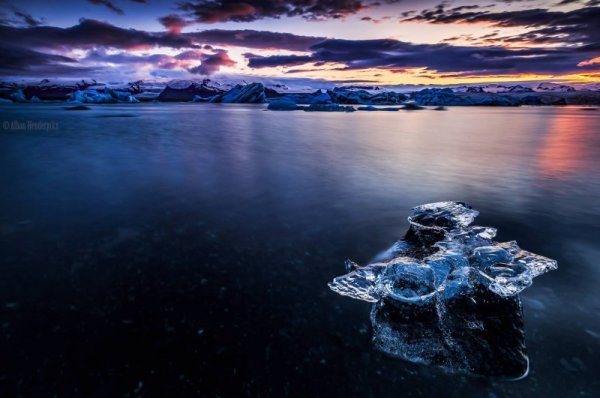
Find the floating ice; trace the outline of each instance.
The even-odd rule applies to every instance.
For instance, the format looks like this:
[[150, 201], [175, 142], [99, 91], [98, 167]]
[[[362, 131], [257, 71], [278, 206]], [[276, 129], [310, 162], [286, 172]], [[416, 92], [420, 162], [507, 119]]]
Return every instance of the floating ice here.
[[128, 92], [116, 91], [107, 87], [102, 90], [88, 89], [82, 91], [78, 90], [72, 93], [67, 102], [76, 103], [115, 103], [119, 102], [134, 103], [140, 102]]
[[292, 99], [287, 97], [283, 97], [283, 98], [273, 100], [269, 103], [268, 108], [269, 110], [284, 111], [291, 111], [296, 110], [298, 109], [298, 105]]
[[479, 213], [466, 204], [459, 202], [438, 202], [415, 207], [408, 219], [410, 227], [404, 238], [374, 258], [374, 262], [363, 267], [349, 260], [346, 263], [347, 274], [335, 278], [328, 286], [341, 295], [374, 303], [371, 319], [374, 334], [373, 341], [376, 348], [392, 356], [419, 363], [434, 364], [451, 369], [497, 376], [521, 377], [527, 373], [528, 361], [525, 352], [519, 293], [531, 285], [534, 277], [557, 268], [557, 261], [521, 249], [515, 241], [499, 243], [493, 240], [497, 232], [496, 228], [471, 225]]
[[237, 85], [224, 94], [216, 95], [207, 102], [216, 103], [266, 103], [267, 101], [264, 87], [262, 83], [253, 83], [245, 85]]
[[[397, 243], [377, 258], [380, 262], [363, 267], [358, 267], [347, 274], [336, 278], [329, 285], [331, 289], [343, 295], [368, 301], [376, 301], [383, 298], [424, 305], [441, 292], [444, 298], [449, 298], [449, 294], [456, 294], [480, 284], [499, 296], [512, 296], [530, 286], [534, 277], [557, 268], [557, 261], [520, 249], [515, 241], [499, 243], [492, 240], [496, 234], [496, 230], [490, 227], [470, 226], [479, 213], [463, 202], [438, 202], [415, 207], [408, 219], [411, 226], [404, 240]], [[375, 274], [370, 271], [374, 267], [379, 271]], [[458, 286], [457, 280], [461, 281], [465, 286]], [[466, 273], [472, 277], [466, 278]]]

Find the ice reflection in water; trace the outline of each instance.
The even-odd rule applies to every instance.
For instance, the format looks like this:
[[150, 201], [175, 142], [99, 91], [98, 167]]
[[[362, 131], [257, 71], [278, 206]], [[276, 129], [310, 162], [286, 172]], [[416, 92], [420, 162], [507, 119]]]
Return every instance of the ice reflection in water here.
[[478, 289], [474, 295], [457, 297], [449, 301], [435, 305], [416, 306], [394, 300], [383, 300], [373, 305], [371, 313], [371, 322], [373, 329], [373, 344], [375, 348], [393, 357], [421, 364], [434, 365], [453, 371], [459, 371], [488, 376], [518, 379], [526, 376], [529, 368], [529, 361], [526, 353], [521, 302], [518, 296], [505, 298], [491, 294], [483, 289]]

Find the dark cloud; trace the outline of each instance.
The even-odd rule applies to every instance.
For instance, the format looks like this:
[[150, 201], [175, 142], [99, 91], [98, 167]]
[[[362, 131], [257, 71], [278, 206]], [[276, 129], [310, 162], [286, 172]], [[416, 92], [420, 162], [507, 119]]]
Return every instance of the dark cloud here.
[[175, 35], [163, 32], [159, 33], [148, 32], [132, 29], [124, 29], [107, 23], [89, 19], [84, 19], [77, 25], [67, 28], [44, 26], [21, 28], [9, 26], [0, 26], [0, 43], [16, 43], [27, 48], [48, 48], [59, 49], [109, 47], [123, 49], [138, 49], [158, 46], [176, 48], [191, 48], [196, 46], [190, 39], [180, 35]]
[[124, 11], [119, 7], [109, 0], [86, 0], [89, 2], [96, 5], [100, 5], [104, 6], [110, 10], [117, 14], [122, 15], [124, 14]]
[[[90, 3], [97, 5], [103, 6], [117, 14], [121, 15], [125, 14], [124, 13], [123, 9], [110, 0], [86, 0]], [[141, 4], [145, 4], [149, 3], [149, 0], [128, 0], [130, 1]]]
[[598, 21], [600, 21], [600, 7], [586, 7], [568, 11], [553, 11], [546, 9], [530, 9], [500, 12], [460, 10], [461, 7], [447, 9], [445, 4], [440, 4], [434, 8], [425, 10], [418, 15], [402, 20], [406, 21], [417, 21], [438, 24], [452, 24], [456, 23], [467, 24], [487, 24], [498, 27], [521, 27], [534, 29], [524, 34], [507, 38], [509, 41], [518, 42], [568, 44], [577, 45], [590, 45], [600, 43], [600, 29], [598, 29]]
[[34, 17], [30, 14], [11, 5], [7, 5], [4, 9], [0, 11], [0, 25], [13, 26], [20, 27], [25, 26], [30, 27], [39, 26], [43, 24], [43, 19], [39, 19]]
[[281, 55], [265, 56], [261, 56], [251, 53], [246, 53], [244, 55], [248, 61], [248, 66], [251, 68], [276, 67], [277, 66], [292, 66], [305, 64], [315, 60], [311, 56], [291, 55]]
[[158, 19], [161, 24], [171, 32], [176, 34], [180, 33], [182, 29], [191, 23], [180, 16], [175, 14], [171, 14], [166, 16], [161, 17]]
[[479, 75], [491, 74], [546, 73], [554, 74], [581, 71], [577, 64], [590, 58], [590, 53], [563, 48], [542, 48], [514, 49], [495, 46], [484, 47], [454, 46], [446, 44], [415, 44], [392, 40], [341, 40], [329, 39], [312, 46], [310, 56], [277, 56], [259, 57], [253, 54], [247, 54], [249, 66], [255, 68], [281, 66], [292, 66], [311, 63], [343, 64], [345, 69], [375, 69], [398, 70], [413, 68], [423, 68], [444, 73]]
[[580, 3], [582, 1], [580, 0], [563, 0], [555, 4], [558, 6], [567, 5], [576, 3]]
[[50, 54], [8, 45], [0, 44], [0, 73], [4, 76], [24, 76], [37, 75], [45, 73], [56, 76], [64, 76], [89, 73], [96, 68], [83, 67], [79, 66], [77, 61], [71, 58], [62, 55]]
[[178, 8], [191, 18], [200, 23], [213, 23], [229, 21], [240, 22], [247, 22], [267, 18], [294, 17], [298, 16], [309, 20], [340, 19], [357, 13], [370, 7], [378, 6], [382, 3], [397, 3], [397, 0], [386, 0], [382, 1], [370, 0], [242, 0], [238, 1], [216, 0], [189, 0], [178, 3]]
[[82, 61], [84, 62], [103, 63], [107, 63], [121, 65], [127, 65], [138, 64], [136, 65], [151, 64], [164, 69], [171, 69], [174, 67], [175, 57], [169, 55], [163, 54], [139, 55], [130, 54], [125, 52], [109, 54], [102, 50], [93, 50], [95, 51], [90, 51]]
[[43, 21], [39, 19], [34, 18], [33, 16], [23, 11], [19, 10], [15, 10], [14, 15], [18, 18], [23, 21], [24, 24], [30, 27], [33, 27], [42, 25]]
[[17, 42], [24, 47], [33, 48], [51, 48], [58, 49], [107, 47], [122, 49], [136, 49], [148, 47], [193, 48], [199, 48], [203, 44], [209, 44], [215, 46], [235, 46], [260, 49], [280, 49], [294, 51], [306, 51], [313, 45], [324, 40], [324, 37], [315, 37], [265, 31], [245, 30], [225, 30], [215, 29], [189, 33], [175, 34], [171, 32], [149, 32], [132, 29], [124, 29], [107, 23], [94, 20], [87, 19], [72, 27], [64, 28], [47, 26], [23, 27], [0, 25], [0, 42], [13, 43]]
[[220, 70], [221, 67], [233, 66], [237, 63], [229, 57], [227, 51], [223, 50], [216, 50], [216, 52], [211, 54], [203, 54], [200, 59], [201, 63], [200, 65], [189, 69], [189, 72], [196, 74], [205, 75], [211, 75]]
[[307, 51], [311, 46], [326, 39], [321, 37], [302, 36], [286, 33], [250, 30], [229, 30], [213, 29], [199, 32], [187, 33], [183, 35], [197, 42], [202, 42], [220, 46], [235, 46], [260, 49], [281, 49], [293, 51]]
[[[87, 69], [85, 65], [154, 65], [164, 70], [209, 75], [236, 64], [223, 47], [230, 46], [261, 50], [285, 50], [303, 53], [288, 55], [262, 56], [256, 51], [245, 53], [249, 68], [282, 67], [300, 67], [292, 70], [326, 68], [340, 70], [376, 69], [398, 72], [413, 68], [422, 68], [424, 75], [435, 72], [453, 76], [504, 75], [524, 73], [540, 73], [559, 74], [597, 70], [598, 66], [586, 61], [600, 56], [600, 33], [596, 21], [600, 20], [600, 7], [585, 7], [565, 12], [541, 9], [494, 12], [478, 6], [466, 5], [450, 8], [444, 3], [433, 9], [424, 11], [405, 20], [442, 24], [449, 23], [484, 23], [491, 26], [527, 28], [523, 34], [501, 37], [502, 29], [483, 36], [465, 35], [450, 39], [456, 41], [468, 41], [479, 46], [464, 46], [445, 44], [416, 44], [394, 40], [342, 40], [264, 31], [211, 29], [197, 32], [181, 33], [181, 28], [192, 22], [177, 15], [170, 15], [159, 19], [169, 31], [155, 32], [121, 28], [98, 20], [83, 19], [76, 25], [66, 28], [43, 26], [33, 17], [29, 20], [26, 13], [9, 15], [12, 22], [5, 24], [0, 16], [0, 47], [3, 51], [0, 72], [17, 71], [28, 55], [32, 62], [25, 65], [23, 74], [33, 74], [33, 70], [46, 71], [48, 75]], [[318, 2], [310, 0], [287, 2], [266, 0], [262, 2], [251, 2], [266, 8], [266, 4], [289, 4], [284, 13], [256, 14], [255, 19], [291, 14], [294, 7], [305, 7], [299, 15], [310, 19], [312, 14], [305, 12], [309, 6], [324, 9], [340, 2]], [[179, 54], [131, 55], [124, 51], [156, 48], [161, 47], [181, 50]], [[57, 55], [73, 49], [88, 49], [88, 55], [78, 63], [70, 58]], [[522, 44], [518, 47], [502, 47], [494, 44], [499, 42]], [[524, 48], [523, 43], [537, 43], [546, 45]], [[124, 50], [117, 54], [107, 49]], [[225, 2], [208, 2], [214, 6]], [[18, 44], [20, 51], [13, 50]], [[6, 55], [12, 49], [14, 54]]]
[[104, 64], [111, 64], [112, 67], [133, 66], [139, 67], [144, 66], [150, 66], [164, 70], [173, 70], [177, 69], [184, 70], [197, 74], [210, 75], [220, 70], [221, 67], [228, 66], [234, 66], [236, 63], [229, 56], [226, 50], [222, 49], [211, 49], [210, 52], [195, 50], [187, 50], [175, 55], [161, 54], [140, 55], [132, 54], [126, 52], [114, 53], [108, 53], [103, 50], [97, 50], [91, 51], [81, 61], [85, 63]]

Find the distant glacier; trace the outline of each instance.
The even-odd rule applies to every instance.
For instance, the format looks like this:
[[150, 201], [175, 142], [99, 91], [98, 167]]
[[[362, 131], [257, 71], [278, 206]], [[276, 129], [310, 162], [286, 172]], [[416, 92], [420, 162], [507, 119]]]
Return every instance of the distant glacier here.
[[536, 86], [494, 84], [446, 87], [433, 87], [411, 90], [395, 91], [394, 87], [376, 86], [345, 86], [313, 89], [309, 87], [291, 88], [281, 84], [264, 84], [260, 82], [219, 82], [208, 79], [200, 80], [175, 80], [165, 83], [139, 81], [130, 83], [106, 84], [91, 80], [83, 80], [71, 82], [44, 79], [40, 82], [20, 82], [0, 83], [0, 103], [4, 104], [49, 101], [67, 101], [73, 103], [131, 103], [155, 101], [161, 102], [238, 103], [269, 104], [269, 109], [281, 111], [301, 110], [349, 112], [353, 111], [396, 110], [401, 108], [379, 109], [380, 106], [401, 106], [405, 109], [418, 109], [424, 106], [510, 106], [533, 105], [600, 105], [600, 92], [596, 86], [585, 86], [578, 90], [572, 86], [555, 83], [540, 83]]

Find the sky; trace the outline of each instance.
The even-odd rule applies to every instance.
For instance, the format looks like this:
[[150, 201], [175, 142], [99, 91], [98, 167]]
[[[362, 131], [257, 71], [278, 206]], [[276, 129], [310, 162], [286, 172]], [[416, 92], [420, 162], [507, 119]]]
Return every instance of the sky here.
[[343, 83], [386, 84], [449, 84], [535, 80], [577, 82], [600, 82], [600, 0], [502, 0], [498, 1], [360, 0], [185, 0], [173, 1], [151, 0], [0, 0], [0, 77], [29, 79], [56, 78], [92, 78], [103, 81], [125, 81], [240, 77], [245, 79], [304, 80], [312, 79]]

